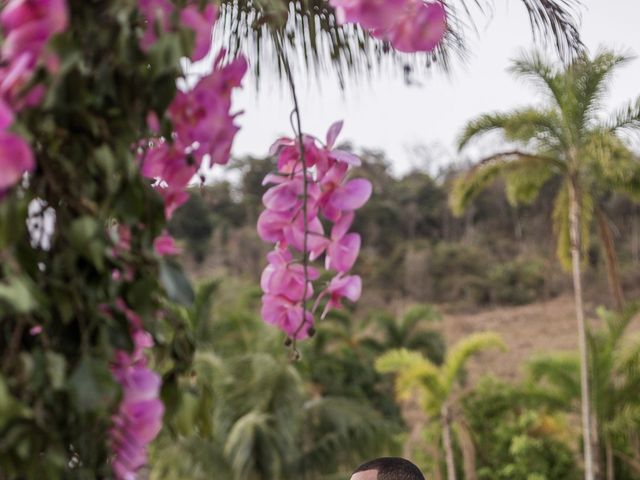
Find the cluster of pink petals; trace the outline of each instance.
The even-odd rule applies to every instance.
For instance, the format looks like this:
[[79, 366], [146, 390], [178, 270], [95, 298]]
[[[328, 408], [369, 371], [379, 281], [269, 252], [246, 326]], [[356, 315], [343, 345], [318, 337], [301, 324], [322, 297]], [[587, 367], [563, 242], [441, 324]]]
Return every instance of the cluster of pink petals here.
[[446, 32], [447, 26], [446, 12], [444, 6], [440, 1], [428, 2], [421, 0], [330, 0], [330, 4], [335, 8], [337, 18], [340, 23], [358, 23], [376, 37], [389, 42], [398, 51], [406, 52], [431, 51], [441, 42]]
[[44, 58], [48, 67], [52, 70], [57, 62], [52, 56], [45, 58], [44, 52], [46, 44], [52, 36], [64, 30], [68, 23], [66, 0], [10, 0], [4, 4], [0, 13], [0, 24], [4, 41], [0, 50], [0, 198], [21, 179], [23, 174], [34, 169], [35, 165], [33, 154], [25, 140], [5, 130], [13, 123], [15, 113], [23, 108], [35, 105], [41, 100], [44, 90], [41, 85], [25, 91], [40, 61]]
[[[214, 61], [212, 72], [199, 80], [195, 86], [185, 91], [179, 91], [169, 107], [167, 115], [173, 126], [172, 138], [154, 138], [145, 145], [141, 154], [143, 175], [157, 180], [158, 189], [165, 202], [165, 217], [170, 218], [175, 210], [189, 198], [185, 189], [206, 158], [212, 164], [226, 164], [229, 159], [233, 141], [239, 127], [233, 122], [237, 114], [231, 114], [231, 94], [234, 88], [238, 88], [247, 69], [246, 59], [240, 57], [223, 66], [225, 51], [220, 51]], [[139, 9], [146, 24], [144, 34], [139, 44], [145, 52], [157, 41], [157, 33], [169, 32], [173, 28], [172, 19], [178, 18], [180, 28], [193, 30], [195, 40], [191, 60], [201, 60], [209, 53], [212, 41], [212, 31], [217, 15], [216, 7], [210, 3], [201, 11], [199, 2], [191, 1], [177, 14], [175, 5], [170, 0], [138, 0]], [[152, 114], [149, 118], [150, 129], [157, 131], [159, 122]]]
[[112, 468], [116, 480], [135, 480], [139, 469], [147, 463], [147, 446], [157, 435], [161, 429], [164, 407], [159, 397], [161, 382], [160, 376], [147, 367], [145, 351], [153, 346], [153, 339], [143, 328], [141, 318], [127, 306], [123, 300], [119, 299], [115, 306], [128, 319], [133, 341], [133, 352], [118, 351], [112, 366], [112, 373], [122, 388], [122, 399], [117, 411], [113, 418], [113, 424], [110, 433], [111, 448], [113, 453]]
[[180, 254], [182, 252], [181, 248], [177, 246], [173, 237], [167, 232], [164, 232], [154, 240], [154, 250], [158, 256], [171, 256]]
[[194, 87], [187, 91], [179, 91], [169, 107], [168, 116], [173, 126], [173, 133], [171, 139], [159, 138], [152, 140], [141, 155], [143, 175], [158, 180], [158, 189], [165, 201], [165, 213], [168, 219], [175, 209], [189, 199], [185, 189], [206, 158], [213, 164], [226, 164], [229, 159], [234, 138], [239, 128], [233, 121], [237, 115], [230, 113], [232, 91], [240, 85], [247, 68], [246, 59], [240, 57], [223, 66], [224, 52], [220, 52], [214, 63], [212, 72], [200, 79]]
[[66, 0], [9, 0], [3, 8], [0, 14], [0, 25], [2, 29], [4, 40], [0, 53], [2, 64], [0, 71], [0, 99], [4, 102], [3, 109], [8, 104], [17, 109], [39, 102], [43, 92], [41, 88], [37, 88], [28, 95], [24, 95], [23, 89], [32, 77], [40, 60], [45, 59], [47, 66], [54, 67], [57, 62], [51, 57], [45, 58], [44, 52], [46, 44], [52, 36], [65, 30], [68, 24], [68, 16]]
[[[195, 36], [194, 49], [191, 55], [191, 60], [198, 61], [205, 57], [209, 52], [212, 41], [212, 31], [217, 15], [217, 7], [212, 3], [207, 3], [204, 9], [199, 9], [199, 1], [191, 1], [179, 12], [179, 27], [186, 28], [192, 30]], [[164, 33], [172, 31], [172, 18], [176, 15], [174, 3], [169, 0], [139, 0], [138, 5], [145, 24], [144, 33], [140, 41], [140, 46], [144, 52], [148, 51], [157, 40], [157, 32]]]
[[19, 182], [25, 172], [33, 170], [35, 166], [35, 162], [32, 151], [24, 139], [10, 132], [0, 130], [0, 200], [12, 186]]
[[[313, 327], [313, 313], [323, 297], [329, 296], [323, 315], [333, 308], [339, 308], [342, 297], [355, 302], [360, 296], [362, 282], [358, 276], [346, 275], [354, 264], [360, 249], [361, 239], [357, 233], [348, 233], [354, 218], [354, 211], [364, 205], [371, 195], [372, 185], [367, 179], [348, 179], [349, 168], [360, 164], [359, 158], [351, 153], [333, 148], [343, 122], [336, 122], [329, 129], [324, 147], [312, 136], [303, 136], [304, 159], [308, 170], [305, 177], [298, 140], [284, 138], [276, 141], [271, 150], [271, 155], [277, 155], [277, 173], [268, 174], [263, 183], [272, 185], [262, 198], [265, 208], [259, 218], [257, 226], [258, 234], [264, 241], [276, 244], [275, 250], [267, 255], [268, 264], [261, 277], [261, 287], [264, 293], [262, 300], [262, 317], [264, 321], [283, 330], [289, 338], [302, 339], [308, 336]], [[302, 260], [294, 258], [294, 253], [308, 255], [308, 260], [313, 261], [324, 255], [325, 269], [336, 272], [336, 276], [318, 294], [312, 310], [307, 312], [303, 305], [314, 296], [314, 282], [321, 276], [316, 268], [309, 265], [305, 271]], [[322, 220], [333, 223], [330, 234], [326, 235]], [[304, 216], [305, 204], [307, 216], [306, 223]]]

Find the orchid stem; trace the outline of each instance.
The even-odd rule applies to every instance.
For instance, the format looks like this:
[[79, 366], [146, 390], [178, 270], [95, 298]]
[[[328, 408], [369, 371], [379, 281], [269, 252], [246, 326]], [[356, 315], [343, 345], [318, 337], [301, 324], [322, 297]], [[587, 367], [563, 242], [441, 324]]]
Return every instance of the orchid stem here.
[[307, 166], [304, 149], [300, 110], [295, 86], [289, 62], [284, 50], [280, 35], [276, 33], [275, 37], [276, 50], [281, 60], [290, 89], [294, 107], [292, 114], [295, 113], [296, 125], [292, 125], [298, 141], [303, 174], [303, 203], [302, 207], [304, 231], [303, 242], [303, 264], [304, 286], [302, 302], [302, 318], [300, 323], [293, 335], [292, 342], [292, 346], [294, 357], [299, 357], [299, 353], [297, 349], [297, 336], [305, 325], [307, 312], [306, 303], [308, 292], [308, 218], [307, 205], [308, 189]]

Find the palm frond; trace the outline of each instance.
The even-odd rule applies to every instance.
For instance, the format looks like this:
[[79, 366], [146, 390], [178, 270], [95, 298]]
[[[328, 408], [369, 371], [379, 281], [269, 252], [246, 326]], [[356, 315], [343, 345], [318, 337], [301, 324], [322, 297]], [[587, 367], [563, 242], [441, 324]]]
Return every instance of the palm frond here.
[[[260, 75], [264, 65], [281, 73], [282, 66], [275, 52], [276, 37], [286, 42], [287, 56], [293, 64], [301, 66], [306, 72], [313, 73], [331, 68], [335, 70], [340, 81], [344, 83], [346, 75], [370, 72], [374, 67], [397, 66], [408, 63], [418, 68], [440, 67], [446, 71], [451, 67], [453, 59], [465, 59], [468, 29], [474, 29], [478, 15], [484, 15], [488, 2], [476, 0], [460, 0], [444, 2], [448, 13], [448, 30], [442, 43], [434, 52], [415, 55], [397, 54], [386, 43], [374, 39], [360, 29], [351, 25], [343, 26], [337, 24], [333, 9], [326, 0], [226, 0], [222, 1], [217, 40], [232, 56], [241, 51], [249, 57], [256, 73]], [[580, 5], [580, 0], [521, 0], [528, 13], [534, 37], [544, 42], [552, 38], [562, 57], [569, 59], [584, 49], [577, 30], [577, 10]]]
[[565, 271], [570, 271], [571, 267], [571, 256], [570, 254], [571, 244], [569, 218], [569, 194], [565, 183], [554, 199], [552, 215], [552, 223], [554, 232], [556, 236], [556, 255], [559, 260], [561, 265]]
[[474, 355], [484, 350], [493, 349], [506, 350], [506, 345], [498, 334], [491, 332], [483, 332], [470, 335], [454, 345], [447, 355], [443, 366], [442, 383], [446, 391], [450, 391], [455, 381], [459, 376], [469, 358]]
[[530, 381], [539, 384], [545, 382], [547, 391], [553, 390], [559, 397], [569, 401], [580, 399], [579, 360], [576, 354], [570, 353], [559, 353], [540, 356], [534, 358], [529, 361], [526, 366], [527, 373]]
[[519, 151], [510, 151], [493, 155], [483, 160], [468, 171], [460, 175], [454, 180], [449, 198], [449, 204], [454, 215], [461, 215], [467, 207], [471, 200], [475, 198], [478, 194], [497, 178], [505, 176], [510, 172], [516, 172], [521, 169], [530, 168], [524, 164], [532, 164], [531, 168], [541, 168], [545, 166], [550, 169], [554, 165], [563, 166], [554, 159], [535, 155]]
[[304, 403], [304, 415], [306, 419], [304, 436], [313, 440], [308, 448], [303, 449], [303, 454], [295, 460], [300, 466], [295, 470], [300, 471], [321, 471], [328, 465], [333, 465], [339, 461], [355, 464], [359, 459], [375, 455], [384, 449], [390, 442], [394, 433], [394, 427], [381, 416], [379, 412], [368, 406], [348, 398], [336, 397], [320, 397]]
[[222, 447], [215, 442], [195, 436], [178, 439], [162, 436], [151, 445], [150, 464], [149, 480], [181, 479], [186, 478], [190, 480], [211, 480], [211, 472], [216, 472], [217, 476], [224, 478], [232, 478], [232, 473], [222, 451]]
[[505, 172], [505, 187], [508, 201], [512, 205], [523, 204], [530, 204], [537, 198], [542, 188], [554, 175], [552, 164], [547, 158], [540, 157], [526, 162], [519, 162], [512, 168]]
[[533, 28], [534, 35], [541, 36], [543, 40], [548, 39], [553, 39], [556, 49], [562, 58], [567, 59], [571, 58], [574, 53], [581, 50], [583, 46], [580, 38], [579, 31], [575, 22], [578, 7], [580, 7], [580, 2], [565, 0], [556, 1], [552, 0], [522, 0], [529, 16], [530, 22]]
[[[612, 333], [611, 335], [616, 346], [614, 353], [616, 354], [615, 363], [617, 368], [628, 375], [640, 379], [640, 334], [632, 335], [627, 332], [628, 328], [640, 311], [640, 302], [633, 302], [625, 308], [621, 314], [615, 314], [609, 329]], [[624, 345], [618, 345], [623, 340], [625, 340]]]
[[[280, 433], [273, 428], [273, 422], [271, 416], [267, 413], [254, 411], [250, 411], [236, 421], [230, 431], [224, 447], [224, 453], [230, 464], [237, 478], [250, 478], [251, 474], [259, 467], [260, 471], [271, 473], [276, 478], [280, 477], [283, 467], [279, 460], [283, 455], [259, 455], [263, 450], [270, 451], [276, 450], [280, 453], [286, 450], [287, 442], [283, 442]], [[266, 459], [266, 464], [257, 465], [258, 461]]]
[[613, 434], [620, 433], [626, 433], [637, 429], [640, 425], [640, 406], [636, 403], [628, 403], [621, 408], [616, 414], [614, 418], [607, 422], [604, 427], [606, 431]]
[[509, 71], [517, 77], [530, 82], [533, 86], [537, 87], [551, 99], [554, 104], [562, 110], [568, 101], [568, 89], [566, 83], [566, 79], [560, 66], [555, 66], [541, 53], [535, 50], [530, 52], [522, 51], [518, 57], [513, 60]]
[[206, 326], [206, 324], [209, 319], [214, 300], [214, 295], [218, 288], [219, 284], [218, 280], [213, 280], [202, 283], [197, 290], [192, 312], [190, 316], [193, 329], [198, 333], [202, 333]]
[[399, 398], [404, 399], [408, 398], [415, 389], [418, 389], [423, 397], [441, 397], [443, 393], [440, 382], [440, 373], [437, 367], [419, 353], [403, 349], [396, 349], [387, 352], [377, 359], [375, 365], [376, 369], [381, 373], [396, 373], [396, 393]]
[[624, 190], [623, 186], [633, 179], [640, 164], [635, 154], [609, 128], [594, 128], [586, 135], [581, 152], [581, 162], [589, 168], [582, 168], [589, 176], [589, 181], [596, 187], [604, 190], [613, 188]]
[[571, 97], [573, 101], [571, 105], [571, 123], [579, 127], [582, 134], [589, 128], [595, 114], [602, 105], [602, 101], [608, 89], [608, 80], [619, 66], [629, 61], [631, 57], [615, 53], [611, 51], [600, 50], [592, 60], [585, 54], [572, 63], [565, 74], [568, 80], [567, 84], [571, 89], [572, 93]]
[[[565, 271], [571, 271], [571, 254], [570, 219], [569, 215], [570, 211], [569, 192], [566, 182], [558, 192], [554, 200], [552, 215], [552, 223], [554, 232], [556, 236], [556, 253], [561, 265]], [[583, 191], [581, 197], [580, 214], [581, 226], [581, 241], [583, 261], [586, 260], [590, 242], [590, 228], [594, 213], [594, 203], [593, 198], [588, 192]]]
[[488, 132], [497, 130], [501, 132], [506, 140], [516, 142], [525, 146], [530, 145], [534, 147], [540, 146], [548, 149], [567, 146], [567, 140], [564, 135], [560, 119], [554, 109], [523, 108], [506, 113], [496, 113], [483, 115], [468, 123], [458, 139], [458, 146], [461, 150], [472, 140]]
[[402, 321], [406, 326], [412, 326], [420, 322], [437, 322], [441, 321], [442, 317], [441, 313], [432, 305], [428, 304], [418, 304], [412, 306], [404, 313]]
[[640, 97], [634, 102], [630, 103], [625, 107], [617, 111], [607, 123], [607, 127], [613, 132], [626, 131], [630, 131], [636, 133], [640, 132]]
[[510, 114], [493, 113], [491, 114], [485, 114], [472, 121], [468, 122], [464, 129], [457, 138], [456, 142], [459, 150], [461, 150], [468, 145], [469, 142], [477, 137], [495, 130], [503, 130], [508, 122]]

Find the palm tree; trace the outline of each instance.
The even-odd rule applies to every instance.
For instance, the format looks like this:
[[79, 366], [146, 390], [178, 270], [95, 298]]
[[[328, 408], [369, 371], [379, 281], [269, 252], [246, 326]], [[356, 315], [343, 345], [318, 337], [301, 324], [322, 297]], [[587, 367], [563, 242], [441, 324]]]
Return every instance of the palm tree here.
[[[631, 322], [638, 310], [638, 306], [631, 306], [621, 314], [603, 310], [599, 312], [604, 324], [602, 329], [588, 334], [589, 351], [591, 356], [590, 371], [593, 382], [592, 395], [594, 407], [594, 412], [599, 435], [603, 439], [604, 469], [607, 480], [626, 478], [620, 471], [616, 472], [615, 456], [619, 458], [627, 467], [635, 471], [634, 477], [640, 473], [640, 454], [630, 445], [640, 426], [640, 404], [636, 395], [640, 388], [640, 340], [629, 338], [628, 331]], [[553, 397], [569, 405], [580, 398], [579, 358], [571, 353], [544, 355], [531, 361], [528, 366], [529, 376], [536, 385], [545, 386], [548, 393]]]
[[[491, 347], [506, 348], [500, 337], [493, 333], [478, 333], [458, 342], [447, 354], [440, 368], [419, 353], [403, 349], [390, 350], [376, 360], [376, 368], [383, 373], [396, 373], [396, 391], [399, 399], [410, 398], [413, 393], [417, 391], [423, 409], [430, 419], [439, 419], [441, 426], [441, 433], [447, 468], [447, 480], [456, 480], [456, 475], [452, 435], [452, 425], [456, 419], [453, 413], [455, 395], [460, 378], [467, 360], [474, 354]], [[475, 471], [466, 471], [467, 478], [473, 478]], [[465, 466], [471, 465], [475, 462], [465, 461]]]
[[432, 305], [424, 304], [410, 306], [403, 315], [396, 317], [386, 313], [382, 313], [376, 317], [376, 328], [372, 335], [364, 340], [364, 344], [375, 352], [380, 353], [386, 350], [404, 348], [408, 350], [420, 352], [438, 366], [442, 363], [446, 348], [442, 334], [436, 330], [424, 328], [428, 324], [441, 322], [442, 314]]
[[[151, 479], [206, 478], [217, 477], [238, 480], [278, 480], [283, 478], [328, 479], [336, 470], [342, 474], [363, 458], [388, 452], [396, 428], [368, 404], [349, 396], [320, 395], [305, 376], [304, 369], [288, 360], [280, 335], [262, 322], [250, 307], [254, 291], [238, 292], [237, 285], [226, 286], [208, 283], [201, 286], [192, 307], [181, 307], [177, 312], [193, 326], [196, 349], [190, 370], [180, 373], [174, 385], [163, 393], [165, 401], [174, 405], [165, 421], [166, 427], [151, 452], [152, 462]], [[215, 312], [213, 323], [210, 313], [212, 306]], [[216, 306], [211, 304], [215, 292]]]
[[[512, 64], [511, 70], [515, 75], [531, 82], [542, 90], [547, 99], [547, 105], [539, 108], [525, 108], [506, 113], [485, 114], [469, 123], [459, 138], [459, 148], [464, 148], [472, 139], [492, 131], [500, 131], [517, 148], [491, 155], [455, 181], [449, 202], [455, 214], [460, 214], [474, 197], [495, 178], [503, 177], [510, 203], [532, 202], [546, 183], [554, 180], [561, 185], [554, 200], [553, 222], [556, 235], [558, 256], [565, 268], [571, 267], [574, 289], [581, 367], [582, 424], [584, 436], [585, 479], [594, 480], [591, 441], [598, 442], [592, 431], [590, 418], [587, 339], [585, 326], [581, 274], [581, 258], [588, 245], [589, 227], [596, 209], [598, 216], [604, 215], [597, 205], [604, 192], [616, 191], [636, 196], [640, 195], [640, 164], [617, 135], [620, 131], [640, 128], [640, 100], [603, 123], [600, 117], [602, 102], [610, 77], [616, 68], [627, 61], [627, 57], [602, 50], [592, 59], [582, 56], [565, 69], [554, 68], [538, 53], [524, 54]], [[615, 254], [609, 237], [602, 243], [609, 252], [605, 257], [613, 284], [615, 284]], [[601, 226], [606, 227], [608, 222], [602, 221]]]

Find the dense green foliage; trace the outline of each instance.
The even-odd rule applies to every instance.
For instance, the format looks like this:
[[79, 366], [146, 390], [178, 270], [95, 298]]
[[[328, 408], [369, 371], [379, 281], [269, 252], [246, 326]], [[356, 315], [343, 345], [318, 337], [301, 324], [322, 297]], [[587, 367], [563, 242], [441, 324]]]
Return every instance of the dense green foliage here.
[[[301, 361], [291, 362], [280, 335], [258, 318], [258, 292], [238, 277], [258, 278], [264, 251], [253, 230], [263, 194], [262, 179], [273, 163], [259, 159], [239, 160], [240, 185], [223, 182], [198, 188], [169, 225], [195, 262], [184, 261], [188, 271], [222, 280], [202, 284], [195, 294], [179, 263], [159, 257], [152, 244], [166, 226], [162, 201], [140, 173], [135, 146], [150, 135], [146, 121], [149, 111], [161, 118], [176, 92], [182, 64], [195, 39], [185, 31], [166, 31], [146, 54], [138, 47], [143, 25], [133, 0], [70, 1], [71, 27], [52, 42], [61, 64], [56, 75], [37, 72], [47, 91], [42, 104], [24, 111], [13, 128], [28, 140], [37, 158], [37, 169], [0, 201], [0, 480], [112, 478], [108, 436], [122, 391], [110, 371], [116, 350], [132, 350], [128, 314], [136, 311], [155, 343], [149, 364], [162, 375], [162, 397], [166, 410], [163, 431], [152, 448], [150, 465], [139, 475], [153, 479], [229, 478], [235, 480], [342, 479], [364, 458], [400, 452], [407, 435], [406, 411], [394, 401], [392, 379], [375, 370], [376, 359], [386, 351], [412, 352], [421, 386], [427, 425], [419, 433], [436, 451], [440, 442], [439, 414], [456, 429], [451, 452], [468, 473], [477, 454], [480, 478], [573, 479], [580, 468], [571, 453], [572, 440], [558, 433], [572, 402], [545, 392], [545, 405], [517, 404], [510, 385], [473, 391], [464, 381], [464, 364], [472, 353], [500, 342], [489, 334], [471, 336], [447, 352], [437, 310], [425, 301], [468, 308], [488, 304], [522, 304], [563, 289], [549, 260], [538, 224], [552, 205], [544, 199], [529, 209], [511, 207], [497, 189], [480, 198], [475, 210], [462, 220], [452, 217], [446, 205], [452, 171], [433, 176], [421, 171], [394, 179], [382, 154], [367, 152], [360, 173], [376, 184], [375, 198], [356, 221], [365, 243], [360, 270], [371, 298], [361, 307], [350, 306], [320, 322], [315, 339], [300, 347]], [[388, 45], [373, 43], [358, 30], [338, 26], [327, 2], [252, 2], [222, 1], [219, 33], [232, 54], [244, 49], [258, 75], [263, 64], [281, 68], [263, 43], [282, 35], [287, 53], [302, 52], [307, 70], [333, 62], [342, 82], [345, 71], [364, 71], [389, 53]], [[638, 408], [629, 392], [636, 387], [637, 350], [621, 363], [611, 360], [617, 343], [607, 340], [610, 331], [592, 334], [593, 349], [603, 350], [593, 365], [601, 427], [621, 475], [632, 475], [636, 452]], [[558, 50], [567, 57], [581, 47], [572, 13], [573, 0], [522, 0], [537, 31], [552, 33]], [[473, 15], [464, 1], [449, 6], [450, 28], [445, 43], [422, 63], [448, 66], [449, 54], [464, 51], [464, 30]], [[606, 194], [597, 197], [602, 209], [636, 218], [631, 204]], [[627, 161], [618, 177], [636, 173], [626, 150], [616, 143], [610, 157]], [[426, 449], [425, 465], [439, 472], [441, 459]], [[632, 246], [640, 232], [622, 229], [622, 237]], [[620, 129], [637, 112], [631, 109], [617, 118]], [[627, 246], [620, 251], [638, 262], [639, 252]], [[171, 125], [164, 118], [161, 135], [171, 139]], [[600, 262], [594, 250], [593, 274], [596, 279]], [[626, 375], [624, 388], [608, 379]], [[549, 420], [558, 418], [560, 428], [549, 430]]]
[[[636, 478], [639, 473], [636, 447], [640, 417], [638, 416], [637, 393], [640, 388], [640, 342], [637, 336], [631, 335], [629, 329], [631, 322], [638, 311], [637, 305], [631, 305], [623, 313], [618, 314], [601, 309], [599, 313], [603, 324], [599, 330], [590, 332], [589, 339], [591, 359], [590, 370], [593, 383], [593, 398], [595, 422], [601, 440], [597, 457], [601, 472], [611, 472], [607, 478], [626, 479]], [[568, 412], [574, 412], [579, 395], [578, 359], [574, 354], [547, 354], [532, 360], [528, 366], [531, 379]]]
[[514, 385], [487, 377], [477, 388], [464, 399], [463, 406], [464, 415], [473, 434], [474, 443], [478, 446], [478, 478], [485, 480], [503, 479], [518, 480], [571, 480], [580, 478], [572, 449], [571, 434], [567, 429], [567, 421], [558, 410], [545, 406], [545, 397], [526, 386]]
[[[25, 112], [16, 128], [29, 140], [38, 159], [38, 170], [29, 177], [28, 188], [14, 189], [0, 204], [0, 350], [3, 359], [0, 380], [0, 474], [13, 478], [96, 478], [108, 475], [106, 438], [111, 416], [120, 392], [108, 369], [116, 348], [131, 349], [127, 320], [121, 312], [106, 313], [119, 297], [134, 307], [150, 332], [167, 332], [158, 342], [158, 357], [172, 358], [171, 369], [189, 359], [189, 349], [175, 349], [175, 342], [183, 342], [181, 321], [169, 315], [159, 319], [157, 313], [169, 297], [188, 301], [190, 292], [178, 266], [158, 260], [153, 251], [153, 241], [165, 223], [161, 199], [141, 176], [132, 146], [147, 133], [145, 119], [150, 109], [162, 113], [173, 96], [180, 58], [190, 50], [191, 38], [168, 34], [145, 56], [138, 47], [138, 19], [134, 2], [121, 1], [95, 2], [70, 1], [71, 21], [69, 29], [53, 41], [61, 64], [57, 76], [47, 78], [47, 94], [42, 104]], [[118, 250], [122, 238], [120, 227], [131, 229], [131, 247]], [[128, 280], [114, 281], [114, 272], [136, 272]], [[48, 222], [56, 224], [50, 235], [41, 233]], [[40, 335], [28, 334], [34, 325], [43, 328]], [[27, 229], [26, 216], [36, 233]]]
[[[329, 318], [318, 330], [318, 342], [304, 346], [302, 362], [290, 363], [280, 334], [263, 323], [255, 314], [258, 298], [253, 290], [238, 284], [220, 286], [209, 284], [201, 286], [194, 309], [179, 309], [196, 333], [196, 347], [193, 367], [179, 376], [173, 397], [175, 413], [167, 419], [167, 429], [154, 450], [151, 479], [211, 478], [211, 471], [227, 478], [242, 480], [257, 478], [268, 480], [287, 478], [343, 478], [361, 459], [394, 451], [394, 435], [400, 431], [402, 421], [394, 410], [389, 387], [372, 368], [373, 351], [350, 344], [350, 338], [337, 334], [346, 324], [340, 319]], [[214, 306], [210, 315], [211, 297], [215, 294]], [[354, 322], [348, 322], [352, 328], [359, 328]]]

